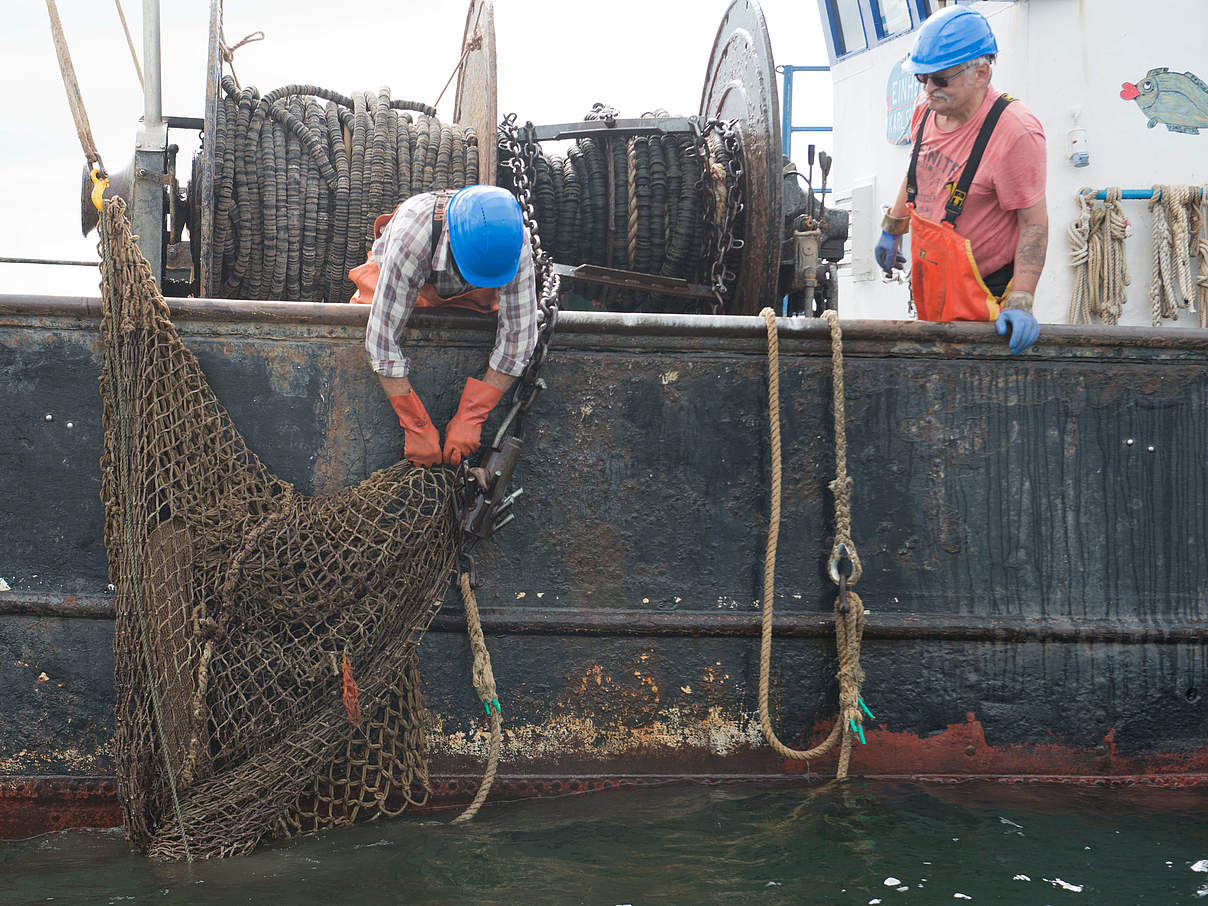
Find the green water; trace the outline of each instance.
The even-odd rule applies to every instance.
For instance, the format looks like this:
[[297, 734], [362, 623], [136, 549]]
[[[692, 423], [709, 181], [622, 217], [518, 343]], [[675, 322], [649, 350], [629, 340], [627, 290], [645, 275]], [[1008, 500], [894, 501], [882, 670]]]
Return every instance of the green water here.
[[154, 864], [130, 854], [119, 832], [74, 831], [0, 845], [0, 903], [9, 904], [402, 904], [484, 903], [633, 904], [757, 903], [914, 904], [928, 903], [1111, 904], [1208, 902], [1208, 792], [966, 784], [925, 786], [856, 781], [847, 785], [788, 788], [673, 786], [487, 806], [469, 828], [450, 828], [429, 817], [380, 822], [291, 843], [274, 843], [245, 858], [191, 866]]

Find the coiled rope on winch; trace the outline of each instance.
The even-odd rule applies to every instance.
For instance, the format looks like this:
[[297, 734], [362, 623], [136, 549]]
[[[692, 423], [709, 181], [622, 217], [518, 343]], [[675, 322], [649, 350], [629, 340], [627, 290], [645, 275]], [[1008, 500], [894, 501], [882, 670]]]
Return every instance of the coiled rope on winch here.
[[[586, 264], [682, 279], [692, 283], [707, 283], [718, 245], [718, 235], [728, 220], [726, 186], [728, 153], [718, 131], [706, 130], [703, 136], [658, 133], [625, 137], [582, 137], [571, 143], [564, 154], [537, 153], [533, 167], [533, 205], [542, 228], [544, 245], [557, 262], [574, 265]], [[609, 310], [661, 310], [680, 314], [711, 310], [713, 301], [650, 295], [627, 289], [607, 287], [598, 290], [596, 303]], [[617, 110], [597, 103], [584, 120], [616, 118]], [[500, 167], [499, 184], [511, 188], [509, 171]], [[733, 257], [727, 267], [735, 269], [738, 245], [722, 250]], [[667, 117], [666, 111], [644, 112], [643, 118]]]
[[[836, 778], [842, 780], [847, 778], [853, 734], [863, 741], [861, 688], [865, 677], [859, 660], [864, 622], [864, 609], [860, 597], [851, 590], [863, 571], [851, 534], [851, 479], [846, 472], [846, 428], [843, 373], [842, 334], [837, 314], [833, 311], [822, 312], [830, 325], [831, 343], [836, 476], [829, 486], [835, 499], [836, 530], [827, 572], [841, 588], [834, 605], [834, 625], [838, 653], [839, 715], [827, 739], [807, 750], [792, 749], [780, 740], [772, 726], [769, 707], [769, 686], [774, 598], [774, 581], [781, 503], [781, 448], [779, 414], [778, 333], [774, 310], [766, 308], [760, 312], [766, 323], [768, 343], [770, 436], [771, 446], [771, 499], [763, 588], [759, 688], [759, 709], [762, 732], [772, 749], [783, 758], [804, 761], [823, 755], [841, 741]], [[850, 576], [841, 575], [844, 560], [850, 563]]]
[[261, 96], [252, 85], [241, 89], [231, 76], [223, 76], [213, 138], [215, 203], [210, 284], [217, 295], [229, 298], [345, 302], [354, 290], [347, 271], [363, 263], [373, 239], [373, 221], [416, 193], [478, 183], [478, 137], [472, 128], [438, 121], [433, 107], [414, 101], [391, 99], [389, 88], [348, 96], [313, 85], [288, 85]]
[[[374, 220], [414, 194], [478, 183], [478, 137], [471, 128], [441, 122], [426, 104], [390, 99], [389, 89], [345, 95], [313, 85], [289, 85], [261, 96], [253, 86], [241, 88], [230, 75], [222, 78], [213, 139], [215, 201], [210, 284], [215, 295], [231, 298], [343, 302], [354, 292], [347, 272], [362, 263], [372, 242]], [[728, 211], [727, 181], [734, 169], [721, 124], [698, 135], [662, 134], [579, 138], [562, 155], [537, 153], [533, 163], [533, 203], [554, 260], [572, 265], [591, 264], [708, 284], [719, 253], [727, 258], [720, 271], [734, 272], [741, 243], [721, 239], [734, 230], [741, 211]], [[599, 291], [596, 303], [611, 310], [656, 309], [682, 313], [710, 310], [714, 301], [650, 295], [607, 286]], [[584, 119], [615, 117], [616, 111], [597, 103]], [[499, 184], [512, 189], [510, 171], [501, 166], [496, 175]], [[667, 116], [661, 110], [643, 117]]]

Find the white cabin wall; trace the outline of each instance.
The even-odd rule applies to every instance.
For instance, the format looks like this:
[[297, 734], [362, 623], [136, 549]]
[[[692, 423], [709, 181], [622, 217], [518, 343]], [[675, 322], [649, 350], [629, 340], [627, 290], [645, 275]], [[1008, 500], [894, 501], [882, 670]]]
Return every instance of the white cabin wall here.
[[[1019, 97], [1041, 120], [1048, 142], [1048, 198], [1050, 233], [1046, 267], [1037, 291], [1036, 314], [1043, 323], [1066, 323], [1072, 280], [1066, 231], [1077, 214], [1076, 196], [1081, 186], [1147, 188], [1156, 183], [1201, 184], [1208, 182], [1208, 129], [1198, 135], [1174, 133], [1161, 124], [1150, 130], [1137, 103], [1120, 98], [1121, 83], [1139, 81], [1150, 68], [1165, 66], [1175, 73], [1188, 71], [1208, 81], [1208, 0], [1153, 0], [1142, 15], [1136, 0], [986, 0], [972, 4], [990, 20], [1001, 50], [992, 81], [996, 87]], [[835, 199], [842, 206], [852, 206], [851, 253], [841, 271], [840, 305], [845, 318], [907, 318], [907, 287], [877, 275], [872, 253], [882, 212], [895, 197], [908, 163], [910, 146], [892, 146], [886, 138], [885, 89], [890, 70], [910, 50], [913, 32], [834, 63], [832, 72], [835, 94]], [[1145, 200], [1123, 202], [1135, 232], [1127, 244], [1131, 284], [1122, 324], [1149, 325], [1150, 215]], [[1090, 165], [1077, 169], [1069, 160], [1068, 138], [1076, 112], [1089, 141]], [[1196, 315], [1184, 311], [1177, 326], [1195, 326]]]

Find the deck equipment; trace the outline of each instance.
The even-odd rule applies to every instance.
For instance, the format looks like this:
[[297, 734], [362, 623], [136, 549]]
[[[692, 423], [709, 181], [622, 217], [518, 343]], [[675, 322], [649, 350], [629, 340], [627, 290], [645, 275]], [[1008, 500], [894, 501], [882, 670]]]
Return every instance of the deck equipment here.
[[[775, 66], [763, 14], [754, 0], [734, 0], [721, 22], [709, 60], [699, 110], [690, 116], [670, 116], [657, 108], [631, 120], [599, 103], [580, 121], [540, 127], [514, 115], [503, 123], [539, 149], [534, 161], [534, 204], [558, 273], [595, 308], [610, 310], [753, 314], [766, 304], [815, 315], [838, 304], [834, 266], [843, 256], [848, 214], [822, 211], [814, 192], [805, 193], [782, 152]], [[394, 98], [388, 88], [346, 94], [310, 84], [287, 85], [264, 94], [235, 80], [223, 36], [221, 0], [212, 0], [204, 118], [165, 117], [165, 129], [200, 129], [203, 139], [187, 180], [176, 179], [176, 147], [165, 140], [161, 161], [129, 165], [108, 195], [129, 192], [161, 171], [162, 203], [134, 213], [136, 234], [161, 237], [157, 274], [166, 295], [290, 301], [347, 302], [353, 289], [346, 272], [366, 260], [374, 219], [415, 193], [476, 183], [511, 185], [498, 148], [493, 4], [488, 0], [471, 0], [459, 54], [453, 122], [439, 120], [433, 105]], [[86, 202], [92, 188], [86, 173], [81, 200], [85, 233], [96, 223]], [[566, 153], [545, 155], [540, 142], [573, 139]], [[796, 232], [818, 230], [818, 248], [800, 245]]]

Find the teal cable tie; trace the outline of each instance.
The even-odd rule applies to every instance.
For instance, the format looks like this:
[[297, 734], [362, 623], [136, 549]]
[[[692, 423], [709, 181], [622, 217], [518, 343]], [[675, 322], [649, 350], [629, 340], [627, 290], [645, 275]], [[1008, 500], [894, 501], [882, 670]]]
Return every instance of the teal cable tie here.
[[493, 698], [491, 703], [495, 706], [496, 713], [502, 715], [502, 712], [500, 704], [497, 698]]
[[875, 716], [869, 709], [862, 698], [863, 697], [858, 697], [858, 702], [859, 706], [865, 713], [869, 719], [875, 720]]
[[491, 712], [490, 711], [491, 706], [489, 701], [484, 701], [483, 703], [487, 716], [489, 716]]
[[866, 745], [866, 740], [861, 725], [858, 725], [853, 718], [849, 719], [851, 730], [857, 734], [862, 745]]

